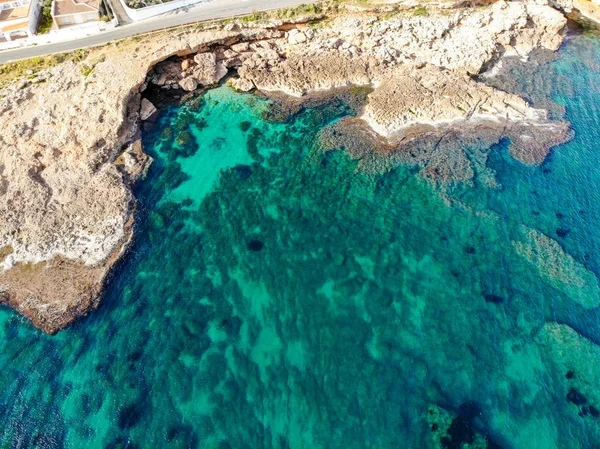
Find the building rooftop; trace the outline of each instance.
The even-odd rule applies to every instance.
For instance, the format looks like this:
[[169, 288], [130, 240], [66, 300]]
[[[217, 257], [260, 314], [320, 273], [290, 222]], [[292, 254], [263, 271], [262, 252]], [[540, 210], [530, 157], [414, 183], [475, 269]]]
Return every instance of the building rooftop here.
[[29, 5], [23, 6], [17, 8], [9, 9], [5, 9], [0, 12], [0, 26], [2, 26], [2, 22], [10, 21], [18, 19], [22, 19], [28, 18], [29, 10]]
[[95, 12], [99, 10], [100, 0], [55, 0], [54, 3], [53, 15], [58, 16], [82, 13]]
[[7, 32], [16, 31], [18, 30], [27, 28], [29, 24], [27, 20], [23, 22], [16, 23], [14, 24], [8, 25], [0, 29], [0, 32], [4, 33]]

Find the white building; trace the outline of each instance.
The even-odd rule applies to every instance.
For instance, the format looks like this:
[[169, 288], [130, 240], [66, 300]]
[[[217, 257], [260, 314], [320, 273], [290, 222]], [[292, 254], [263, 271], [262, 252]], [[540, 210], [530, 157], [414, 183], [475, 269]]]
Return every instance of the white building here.
[[65, 26], [69, 26], [75, 24], [81, 24], [100, 20], [100, 0], [54, 0], [52, 7], [52, 18], [57, 28], [61, 28]]
[[0, 0], [0, 40], [10, 41], [14, 39], [30, 37], [35, 33], [41, 11], [41, 7], [40, 0]]

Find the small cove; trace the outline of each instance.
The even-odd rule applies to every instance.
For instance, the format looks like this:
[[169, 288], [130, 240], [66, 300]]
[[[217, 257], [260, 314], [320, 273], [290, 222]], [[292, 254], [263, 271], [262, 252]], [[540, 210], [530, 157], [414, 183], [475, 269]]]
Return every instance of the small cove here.
[[[596, 39], [574, 34], [564, 45], [557, 59], [538, 68], [552, 100], [564, 105], [576, 137], [555, 150], [542, 166], [528, 167], [510, 158], [505, 141], [490, 150], [487, 164], [498, 183], [498, 189], [479, 183], [439, 188], [415, 174], [414, 167], [399, 166], [380, 174], [363, 173], [343, 150], [321, 153], [315, 143], [320, 130], [352, 112], [340, 102], [303, 110], [284, 123], [264, 120], [269, 101], [222, 86], [180, 106], [164, 107], [156, 127], [144, 135], [144, 148], [155, 160], [146, 179], [138, 183], [139, 214], [133, 248], [110, 279], [100, 308], [53, 338], [42, 334], [9, 310], [1, 309], [0, 447], [88, 448], [343, 448], [440, 447], [441, 442], [427, 418], [429, 405], [436, 403], [468, 421], [468, 426], [488, 438], [487, 447], [522, 448], [591, 447], [600, 435], [600, 422], [591, 415], [579, 416], [566, 372], [556, 373], [535, 337], [546, 322], [564, 323], [600, 344], [598, 308], [581, 305], [599, 295], [600, 247], [599, 155], [594, 144], [600, 140], [600, 46]], [[559, 244], [562, 281], [537, 267], [531, 254], [542, 251], [528, 240], [525, 228], [544, 234]]]

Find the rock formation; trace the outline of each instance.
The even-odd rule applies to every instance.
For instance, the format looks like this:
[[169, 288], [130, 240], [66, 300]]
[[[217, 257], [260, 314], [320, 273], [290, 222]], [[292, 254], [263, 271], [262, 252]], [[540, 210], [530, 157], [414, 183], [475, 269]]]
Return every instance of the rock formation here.
[[441, 137], [450, 130], [460, 130], [465, 134], [477, 134], [477, 125], [486, 124], [485, 128], [501, 128], [496, 141], [503, 137], [511, 137], [513, 156], [525, 163], [539, 163], [544, 160], [550, 148], [565, 141], [570, 133], [568, 124], [548, 121], [544, 110], [533, 109], [522, 99], [476, 82], [462, 72], [445, 70], [429, 65], [422, 67], [405, 64], [385, 76], [374, 93], [369, 96], [369, 101], [361, 118], [367, 122], [371, 128], [383, 136], [399, 141], [415, 135], [421, 135], [427, 131]]
[[[384, 17], [376, 11], [329, 11], [331, 20], [320, 27], [306, 26], [308, 18], [266, 23], [216, 25], [203, 30], [198, 27], [167, 31], [127, 40], [91, 51], [84, 64], [93, 70], [83, 70], [77, 62], [64, 63], [31, 79], [9, 85], [0, 90], [0, 116], [4, 126], [0, 141], [3, 150], [0, 156], [0, 241], [3, 269], [0, 273], [1, 300], [29, 318], [40, 328], [52, 334], [96, 305], [107, 272], [126, 248], [130, 239], [135, 202], [129, 186], [142, 173], [147, 161], [139, 144], [138, 122], [154, 115], [154, 106], [141, 96], [150, 83], [160, 89], [186, 92], [218, 83], [230, 69], [238, 69], [232, 85], [241, 90], [280, 91], [297, 97], [315, 91], [356, 84], [375, 86], [362, 117], [384, 136], [392, 136], [406, 125], [461, 122], [475, 123], [474, 118], [485, 118], [487, 123], [510, 122], [519, 135], [513, 153], [528, 164], [542, 161], [550, 146], [564, 140], [565, 124], [547, 122], [544, 112], [532, 108], [520, 99], [468, 79], [507, 53], [525, 56], [535, 48], [558, 49], [566, 21], [563, 15], [542, 1], [500, 2], [485, 7], [432, 10], [425, 17], [399, 11]], [[399, 76], [429, 100], [419, 102], [398, 84]], [[537, 137], [553, 135], [536, 148], [525, 144], [528, 133]], [[402, 98], [401, 107], [385, 101], [390, 92]], [[439, 99], [438, 92], [450, 98]]]
[[600, 24], [600, 2], [597, 0], [554, 0], [553, 5], [567, 13], [577, 12], [586, 18]]

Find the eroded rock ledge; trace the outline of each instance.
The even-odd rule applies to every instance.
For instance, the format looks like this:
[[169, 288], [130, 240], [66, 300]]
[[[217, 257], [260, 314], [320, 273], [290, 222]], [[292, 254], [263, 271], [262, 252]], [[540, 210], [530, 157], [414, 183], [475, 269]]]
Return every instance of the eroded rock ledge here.
[[[547, 121], [545, 112], [528, 106], [522, 99], [477, 83], [470, 78], [506, 54], [526, 57], [534, 48], [558, 49], [567, 19], [543, 1], [501, 2], [478, 8], [443, 6], [424, 17], [407, 12], [347, 11], [325, 11], [328, 20], [313, 28], [304, 23], [324, 18], [314, 17], [288, 22], [216, 25], [207, 29], [187, 28], [131, 39], [95, 50], [81, 63], [67, 62], [0, 91], [0, 115], [4, 128], [0, 140], [3, 150], [0, 156], [0, 243], [3, 268], [0, 272], [1, 300], [52, 334], [96, 306], [107, 273], [130, 242], [135, 204], [130, 188], [148, 163], [139, 143], [138, 123], [154, 114], [154, 106], [142, 97], [149, 84], [166, 91], [188, 92], [217, 83], [228, 73], [234, 73], [233, 86], [241, 90], [279, 91], [296, 97], [341, 86], [368, 85], [375, 87], [360, 120], [360, 131], [385, 145], [409, 144], [411, 137], [459, 129], [466, 133], [482, 125], [514, 140], [514, 155], [526, 163], [540, 163], [550, 147], [566, 139], [568, 124]], [[390, 94], [402, 101], [389, 102]]]

